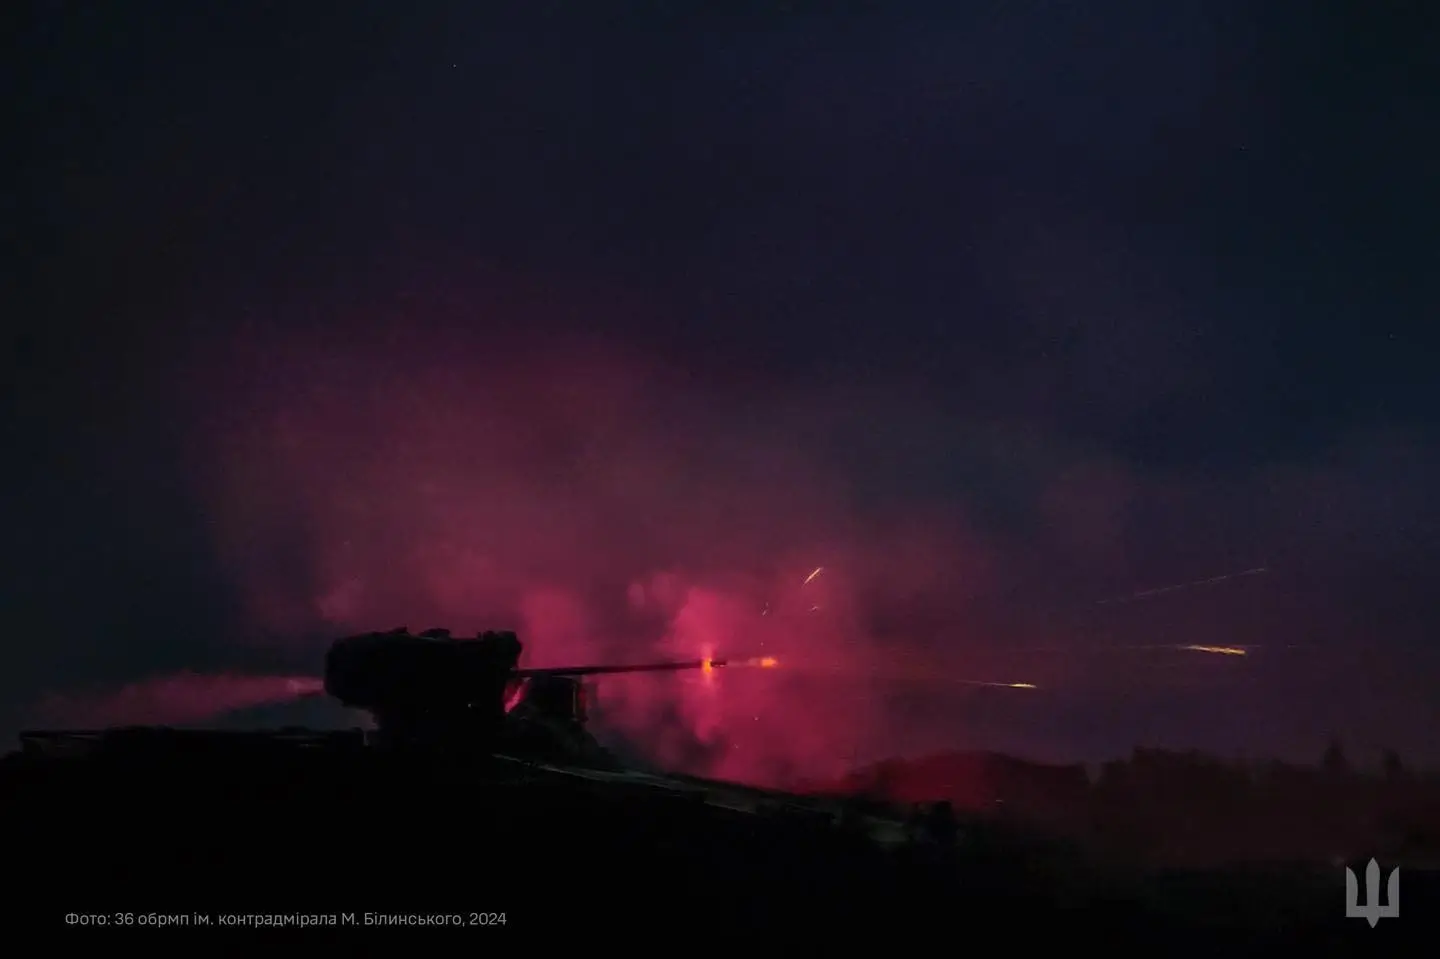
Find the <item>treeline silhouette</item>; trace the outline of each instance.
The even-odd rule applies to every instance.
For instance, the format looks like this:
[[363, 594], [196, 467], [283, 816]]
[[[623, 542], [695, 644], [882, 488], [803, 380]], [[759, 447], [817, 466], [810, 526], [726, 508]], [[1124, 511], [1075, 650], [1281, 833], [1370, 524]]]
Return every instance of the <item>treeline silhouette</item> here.
[[957, 811], [1041, 829], [1080, 842], [1090, 851], [1111, 860], [1151, 865], [1202, 866], [1273, 862], [1350, 862], [1375, 857], [1388, 864], [1440, 865], [1440, 773], [1410, 771], [1393, 751], [1384, 751], [1378, 772], [1363, 772], [1353, 768], [1340, 744], [1333, 740], [1315, 765], [1228, 760], [1196, 751], [1176, 751], [1137, 747], [1128, 758], [1104, 763], [1093, 776], [1083, 765], [1046, 765], [988, 751], [951, 752], [908, 760], [892, 759], [860, 769], [836, 783], [803, 785], [804, 791], [848, 795], [900, 805], [949, 801]]

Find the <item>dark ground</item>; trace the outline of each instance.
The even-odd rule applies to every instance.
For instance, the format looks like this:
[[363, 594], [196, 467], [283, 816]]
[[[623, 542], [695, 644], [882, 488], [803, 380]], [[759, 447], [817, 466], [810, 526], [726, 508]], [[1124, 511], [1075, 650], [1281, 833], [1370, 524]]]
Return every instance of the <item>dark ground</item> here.
[[67, 913], [459, 913], [505, 913], [507, 929], [560, 936], [572, 928], [589, 937], [709, 938], [730, 933], [840, 935], [913, 932], [972, 935], [991, 943], [1086, 941], [1154, 946], [1173, 952], [1349, 945], [1376, 951], [1434, 928], [1435, 876], [1405, 875], [1402, 917], [1376, 927], [1343, 916], [1343, 872], [1270, 872], [1124, 875], [1052, 855], [1013, 836], [975, 834], [957, 861], [920, 849], [890, 854], [855, 836], [805, 822], [729, 812], [688, 797], [643, 796], [601, 784], [565, 782], [512, 767], [462, 771], [453, 763], [339, 754], [325, 757], [187, 757], [184, 762], [94, 759], [23, 768], [12, 759], [0, 772], [0, 816], [10, 829], [8, 862], [16, 920], [69, 935], [85, 933], [64, 923]]

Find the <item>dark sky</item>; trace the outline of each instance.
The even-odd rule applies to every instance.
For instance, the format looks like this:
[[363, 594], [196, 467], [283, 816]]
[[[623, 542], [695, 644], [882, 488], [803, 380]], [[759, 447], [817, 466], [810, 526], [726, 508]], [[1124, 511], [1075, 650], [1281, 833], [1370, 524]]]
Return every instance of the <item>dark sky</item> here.
[[[1429, 4], [975, 3], [949, 15], [639, 17], [495, 16], [463, 3], [6, 3], [4, 233], [3, 563], [0, 731], [52, 720], [200, 719], [259, 703], [264, 677], [312, 674], [326, 638], [350, 628], [512, 626], [524, 630], [532, 663], [756, 645], [758, 611], [775, 604], [765, 641], [797, 667], [784, 678], [728, 676], [725, 690], [617, 693], [619, 723], [673, 759], [700, 742], [713, 754], [788, 743], [736, 775], [819, 767], [818, 757], [988, 744], [1054, 757], [1103, 757], [1143, 741], [1251, 754], [1317, 755], [1332, 731], [1366, 756], [1385, 743], [1421, 757], [1440, 723], [1440, 478], [1433, 318], [1440, 314], [1440, 30]], [[1269, 572], [1122, 603], [1096, 602], [1261, 566]], [[946, 678], [1032, 680], [1029, 694], [946, 685]], [[1256, 644], [1246, 658], [1128, 647]], [[177, 707], [189, 671], [201, 704]]]

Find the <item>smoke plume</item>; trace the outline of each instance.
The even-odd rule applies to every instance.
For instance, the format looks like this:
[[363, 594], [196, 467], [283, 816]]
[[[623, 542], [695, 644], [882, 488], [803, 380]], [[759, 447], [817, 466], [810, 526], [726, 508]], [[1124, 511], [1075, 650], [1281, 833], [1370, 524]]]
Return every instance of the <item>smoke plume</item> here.
[[[1119, 741], [1306, 750], [1355, 714], [1385, 710], [1332, 695], [1363, 667], [1336, 655], [1216, 657], [1115, 650], [1342, 641], [1346, 624], [1322, 608], [1327, 544], [1394, 521], [1333, 508], [1341, 480], [1376, 460], [1373, 445], [1339, 450], [1322, 470], [1292, 464], [1255, 474], [1169, 480], [1070, 442], [1043, 420], [964, 415], [900, 380], [764, 375], [722, 357], [678, 362], [663, 350], [633, 350], [605, 337], [472, 332], [472, 307], [404, 325], [391, 316], [356, 324], [344, 339], [303, 326], [249, 326], [191, 358], [182, 388], [191, 406], [188, 477], [204, 505], [213, 554], [232, 589], [251, 650], [315, 672], [330, 638], [389, 627], [517, 630], [530, 667], [717, 657], [775, 657], [779, 668], [605, 678], [598, 683], [598, 727], [665, 766], [767, 784], [834, 776], [859, 761], [959, 746], [995, 746], [1046, 758], [1104, 755]], [[206, 679], [187, 674], [89, 703], [51, 701], [45, 713], [109, 723], [195, 720], [299, 693], [286, 679]], [[1163, 600], [1097, 606], [1098, 601], [1265, 565], [1272, 572], [1210, 589], [1166, 592]], [[556, 305], [519, 298], [493, 309], [553, 331]], [[1393, 511], [1423, 494], [1407, 478], [1392, 489]], [[231, 651], [230, 670], [245, 658], [244, 642]], [[1039, 689], [1016, 690], [984, 683], [1030, 683]]]
[[93, 728], [126, 725], [181, 725], [209, 720], [225, 713], [259, 706], [286, 703], [319, 690], [321, 683], [313, 677], [213, 676], [183, 673], [130, 684], [112, 692], [90, 696], [51, 696], [42, 701], [36, 712], [48, 722], [74, 727]]

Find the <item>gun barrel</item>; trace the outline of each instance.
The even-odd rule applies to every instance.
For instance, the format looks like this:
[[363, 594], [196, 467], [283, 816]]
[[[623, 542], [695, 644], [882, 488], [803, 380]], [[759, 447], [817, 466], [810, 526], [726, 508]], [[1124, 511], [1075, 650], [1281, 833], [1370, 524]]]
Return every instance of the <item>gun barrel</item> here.
[[728, 665], [728, 661], [717, 659], [623, 665], [612, 665], [519, 669], [513, 673], [518, 679], [547, 676], [576, 677], [613, 674], [648, 672], [670, 672], [701, 669], [705, 670]]

